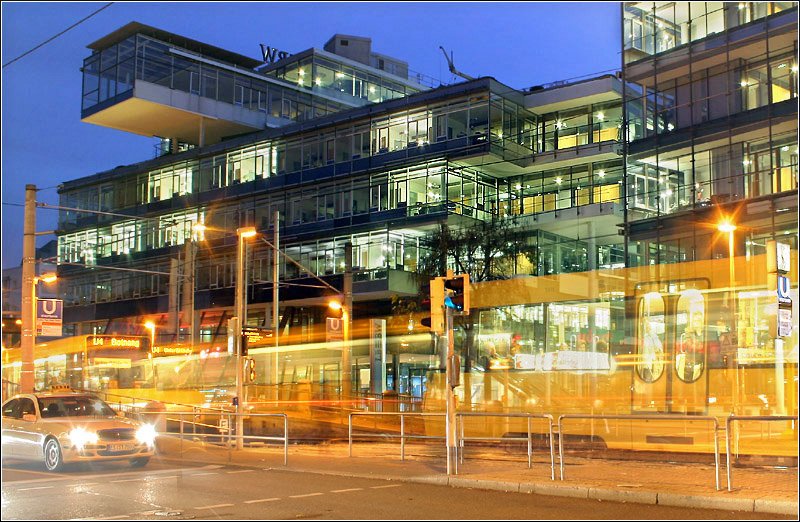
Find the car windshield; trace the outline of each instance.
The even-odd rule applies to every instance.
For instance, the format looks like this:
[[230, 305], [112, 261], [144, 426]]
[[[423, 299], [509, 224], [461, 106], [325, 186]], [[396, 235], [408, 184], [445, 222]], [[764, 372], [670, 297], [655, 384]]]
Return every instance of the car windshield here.
[[38, 399], [40, 411], [43, 418], [66, 417], [82, 417], [99, 416], [104, 417], [115, 416], [115, 412], [104, 402], [98, 398], [86, 396], [68, 397], [48, 397]]

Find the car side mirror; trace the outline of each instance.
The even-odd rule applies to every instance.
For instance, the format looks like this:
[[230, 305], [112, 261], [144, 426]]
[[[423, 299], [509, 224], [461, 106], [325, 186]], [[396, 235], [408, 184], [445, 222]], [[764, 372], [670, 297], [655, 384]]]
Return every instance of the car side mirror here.
[[23, 421], [32, 422], [36, 421], [36, 415], [32, 414], [23, 414], [22, 419]]

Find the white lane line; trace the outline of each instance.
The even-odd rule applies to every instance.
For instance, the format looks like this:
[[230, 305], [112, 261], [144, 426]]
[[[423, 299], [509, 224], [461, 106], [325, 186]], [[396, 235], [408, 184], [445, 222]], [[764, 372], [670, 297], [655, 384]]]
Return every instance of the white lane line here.
[[252, 504], [256, 503], [269, 502], [281, 500], [280, 498], [276, 497], [274, 498], [256, 499], [254, 500], [244, 501], [244, 504]]
[[[144, 476], [158, 475], [179, 472], [186, 472], [187, 468], [171, 468], [166, 469], [142, 472], [128, 472], [82, 475], [78, 476], [70, 475], [54, 475], [50, 478], [32, 479], [13, 481], [3, 480], [3, 487], [14, 485], [14, 486], [26, 484], [48, 482], [53, 482], [69, 480], [84, 480], [101, 479], [106, 480], [112, 477], [129, 477], [133, 475]], [[222, 468], [222, 465], [208, 465], [203, 467], [191, 468], [195, 470], [209, 470]], [[28, 471], [26, 469], [25, 473], [35, 473], [49, 476], [49, 473]]]
[[247, 470], [243, 470], [229, 471], [225, 473], [231, 474], [246, 473], [253, 472], [256, 470], [248, 469]]
[[17, 491], [41, 490], [46, 489], [50, 489], [54, 487], [55, 486], [40, 486], [38, 487], [21, 488]]
[[[118, 516], [99, 517], [89, 518], [83, 520], [115, 520], [129, 518], [131, 517], [128, 515], [116, 515]], [[80, 519], [72, 519], [75, 520], [82, 520]]]
[[128, 482], [141, 481], [145, 479], [143, 476], [142, 478], [128, 479], [118, 480], [108, 481], [111, 483], [123, 483]]
[[229, 504], [221, 504], [205, 506], [198, 507], [192, 508], [195, 509], [200, 510], [209, 509], [213, 509], [225, 507], [231, 507], [235, 504], [231, 504], [227, 503]]
[[394, 484], [396, 485], [389, 485], [373, 486], [369, 488], [371, 489], [377, 489], [388, 488], [399, 487], [402, 485], [398, 484]]
[[341, 493], [345, 492], [360, 491], [364, 489], [362, 488], [347, 488], [349, 489], [332, 490], [331, 493]]
[[188, 476], [201, 476], [210, 475], [214, 475], [219, 474], [216, 472], [209, 472], [205, 473], [193, 473]]
[[289, 498], [302, 498], [316, 496], [320, 496], [324, 494], [325, 493], [316, 492], [318, 493], [314, 493], [299, 495], [289, 496]]
[[171, 476], [166, 476], [148, 477], [152, 480], [156, 480], [169, 479], [178, 478], [178, 476], [177, 475], [173, 475]]

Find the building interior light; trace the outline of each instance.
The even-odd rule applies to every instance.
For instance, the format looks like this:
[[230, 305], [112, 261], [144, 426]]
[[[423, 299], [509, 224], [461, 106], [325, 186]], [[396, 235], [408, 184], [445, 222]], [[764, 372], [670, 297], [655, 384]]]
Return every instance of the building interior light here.
[[299, 76], [303, 76], [305, 75], [305, 71], [303, 69], [299, 69], [298, 72]]
[[317, 77], [315, 80], [315, 84], [318, 86], [322, 85], [321, 84], [321, 78]]
[[604, 113], [602, 112], [597, 113], [597, 116], [596, 116], [599, 121], [603, 121], [605, 117]]
[[739, 3], [738, 7], [740, 11], [741, 10], [746, 9], [747, 6], [746, 3]]
[[557, 185], [560, 185], [562, 182], [563, 181], [561, 177], [556, 177], [555, 180], [554, 180]]
[[604, 178], [606, 173], [605, 172], [604, 170], [599, 170], [597, 173], [598, 177], [603, 178]]
[[519, 183], [515, 185], [516, 190], [521, 190], [522, 186]]
[[747, 87], [748, 85], [748, 81], [746, 80], [742, 80], [740, 83], [741, 87]]
[[791, 70], [793, 73], [797, 73], [798, 69], [798, 67], [796, 64], [791, 67]]

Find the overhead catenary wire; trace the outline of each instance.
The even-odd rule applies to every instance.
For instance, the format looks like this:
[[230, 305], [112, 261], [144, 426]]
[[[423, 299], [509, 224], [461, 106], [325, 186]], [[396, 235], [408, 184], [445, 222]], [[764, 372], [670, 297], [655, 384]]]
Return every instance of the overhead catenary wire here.
[[87, 20], [101, 11], [111, 6], [115, 2], [109, 2], [109, 3], [100, 8], [57, 34], [51, 37], [35, 47], [27, 51], [21, 55], [4, 64], [3, 67], [4, 68], [47, 44]]

